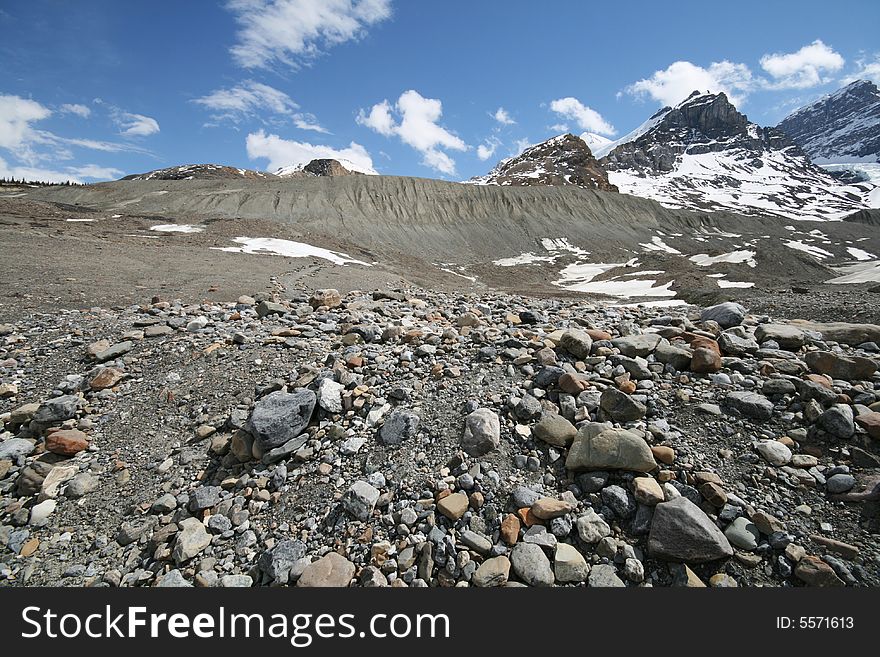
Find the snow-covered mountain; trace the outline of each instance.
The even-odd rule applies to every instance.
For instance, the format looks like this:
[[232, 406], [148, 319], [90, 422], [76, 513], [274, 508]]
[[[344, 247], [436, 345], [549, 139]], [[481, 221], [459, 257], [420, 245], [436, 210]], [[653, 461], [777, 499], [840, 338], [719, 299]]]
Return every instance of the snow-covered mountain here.
[[[832, 172], [840, 179], [850, 182], [866, 180], [880, 186], [880, 90], [870, 81], [858, 80], [797, 110], [784, 119], [777, 127], [788, 135], [812, 158], [813, 162]], [[869, 202], [872, 207], [880, 207], [880, 190], [874, 191]]]
[[607, 145], [612, 143], [612, 140], [606, 137], [590, 132], [585, 132], [580, 135], [580, 137], [587, 145], [591, 151], [594, 157], [598, 157], [596, 154], [597, 150], [604, 149]]
[[224, 179], [251, 179], [272, 178], [274, 174], [216, 164], [191, 164], [165, 168], [143, 173], [126, 176], [121, 180], [133, 180], [137, 181], [150, 180], [201, 180]]
[[858, 80], [799, 109], [784, 119], [777, 127], [784, 132], [796, 143], [818, 164], [864, 161], [874, 163], [880, 162], [880, 90], [870, 81]]
[[315, 159], [305, 164], [292, 165], [280, 168], [274, 172], [277, 177], [323, 176], [339, 176], [356, 174], [373, 175], [378, 175], [375, 170], [362, 167], [347, 159]]
[[616, 187], [609, 182], [606, 172], [600, 165], [583, 139], [572, 134], [564, 134], [525, 149], [520, 155], [502, 161], [487, 175], [473, 178], [467, 182], [473, 184], [515, 186], [538, 185], [569, 185], [606, 191], [617, 191]]
[[751, 122], [731, 104], [725, 94], [695, 93], [676, 106], [664, 108], [633, 132], [600, 150], [600, 163], [608, 172], [609, 181], [622, 192], [654, 199], [666, 206], [715, 211], [728, 210], [751, 215], [768, 215], [797, 219], [839, 219], [866, 206], [866, 199], [874, 186], [867, 184], [843, 184], [826, 171], [814, 165], [803, 151], [780, 129], [761, 127]]

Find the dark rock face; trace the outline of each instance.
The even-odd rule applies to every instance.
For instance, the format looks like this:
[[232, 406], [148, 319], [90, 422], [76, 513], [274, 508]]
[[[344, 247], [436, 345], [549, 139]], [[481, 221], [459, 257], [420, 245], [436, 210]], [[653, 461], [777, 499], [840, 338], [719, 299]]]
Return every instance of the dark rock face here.
[[604, 191], [618, 191], [616, 186], [610, 183], [606, 172], [593, 155], [586, 143], [580, 137], [570, 134], [565, 134], [526, 149], [519, 156], [502, 161], [486, 176], [470, 181], [483, 184], [523, 186], [538, 185], [560, 186], [569, 185]]
[[332, 159], [316, 159], [309, 162], [302, 170], [316, 176], [330, 176], [357, 175], [363, 175], [362, 173], [347, 170], [339, 161]]
[[846, 158], [859, 159], [868, 157], [880, 162], [880, 90], [870, 81], [858, 80], [829, 95], [823, 97], [789, 115], [776, 127], [786, 134], [812, 158], [819, 161]]
[[794, 144], [780, 131], [774, 128], [763, 128], [749, 122], [747, 117], [736, 109], [724, 93], [703, 94], [695, 90], [687, 100], [673, 108], [666, 107], [651, 118], [657, 121], [653, 127], [634, 140], [616, 147], [599, 162], [609, 171], [624, 169], [660, 173], [673, 170], [680, 155], [685, 153], [696, 155], [713, 152], [729, 151], [733, 148], [742, 149], [758, 158], [763, 151], [771, 149], [793, 148]]

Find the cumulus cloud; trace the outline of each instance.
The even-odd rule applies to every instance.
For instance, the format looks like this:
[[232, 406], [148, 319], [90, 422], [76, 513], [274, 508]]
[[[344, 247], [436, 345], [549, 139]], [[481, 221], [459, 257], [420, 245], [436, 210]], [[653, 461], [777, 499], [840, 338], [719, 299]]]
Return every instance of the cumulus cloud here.
[[478, 158], [482, 161], [484, 161], [492, 157], [495, 153], [497, 149], [501, 144], [501, 141], [497, 138], [493, 136], [488, 138], [482, 143], [477, 146], [476, 153]]
[[329, 132], [321, 126], [312, 114], [300, 112], [298, 104], [286, 93], [268, 85], [251, 80], [247, 80], [231, 88], [218, 89], [205, 96], [198, 98], [192, 101], [212, 111], [211, 118], [215, 121], [230, 121], [235, 123], [254, 118], [262, 118], [267, 115], [288, 118], [299, 128], [324, 133]]
[[445, 174], [452, 176], [455, 172], [455, 162], [444, 150], [466, 151], [469, 147], [464, 141], [438, 123], [442, 115], [442, 102], [438, 99], [425, 98], [415, 90], [408, 90], [401, 94], [394, 106], [386, 99], [376, 104], [367, 112], [361, 109], [356, 119], [357, 122], [387, 137], [397, 135], [402, 141], [422, 154], [422, 164]]
[[771, 87], [781, 89], [802, 89], [816, 86], [832, 81], [828, 74], [838, 72], [844, 65], [845, 59], [819, 39], [792, 53], [781, 53], [765, 54], [760, 61], [762, 69], [772, 77]]
[[61, 112], [65, 113], [74, 114], [83, 118], [88, 118], [91, 114], [91, 110], [88, 106], [81, 104], [63, 104], [60, 108]]
[[119, 128], [121, 135], [130, 137], [135, 136], [148, 136], [160, 132], [160, 128], [158, 122], [153, 118], [139, 114], [120, 111], [115, 111], [112, 116], [113, 119]]
[[503, 107], [499, 107], [493, 115], [493, 117], [499, 124], [504, 125], [512, 125], [516, 124], [516, 121], [512, 119], [507, 111]]
[[51, 111], [36, 101], [12, 95], [0, 95], [0, 147], [12, 151], [18, 158], [32, 162], [36, 156], [33, 150], [34, 143], [43, 141], [31, 124], [47, 118], [51, 115]]
[[551, 111], [573, 121], [583, 130], [601, 134], [613, 135], [617, 132], [614, 127], [603, 118], [600, 113], [582, 103], [574, 97], [566, 97], [554, 100], [550, 104]]
[[309, 62], [331, 47], [364, 37], [369, 27], [388, 19], [391, 15], [391, 0], [232, 0], [226, 5], [235, 15], [240, 28], [236, 43], [230, 51], [235, 61], [245, 68], [264, 68], [276, 64], [297, 68]]
[[641, 79], [625, 88], [627, 92], [636, 96], [648, 96], [664, 106], [676, 105], [696, 90], [703, 92], [724, 92], [733, 104], [738, 104], [744, 101], [750, 91], [754, 89], [758, 83], [747, 65], [725, 61], [712, 63], [707, 69], [687, 61], [677, 61], [665, 69], [656, 71], [649, 78]]
[[268, 159], [267, 170], [273, 171], [283, 167], [303, 165], [314, 159], [326, 158], [339, 160], [347, 168], [370, 174], [376, 174], [371, 157], [363, 146], [352, 141], [347, 148], [335, 149], [331, 147], [284, 139], [274, 134], [267, 134], [262, 130], [247, 135], [246, 146], [248, 157], [252, 159]]

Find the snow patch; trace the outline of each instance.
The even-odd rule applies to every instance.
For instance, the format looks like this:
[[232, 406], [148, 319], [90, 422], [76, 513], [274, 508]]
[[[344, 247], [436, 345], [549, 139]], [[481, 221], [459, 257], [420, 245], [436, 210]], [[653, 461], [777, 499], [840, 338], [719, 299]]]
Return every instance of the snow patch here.
[[296, 258], [314, 257], [330, 261], [338, 265], [357, 264], [365, 266], [372, 266], [372, 264], [354, 259], [344, 253], [336, 252], [299, 242], [275, 238], [260, 238], [236, 237], [234, 241], [243, 246], [235, 247], [210, 247], [214, 250], [236, 253], [273, 255]]
[[789, 240], [782, 243], [788, 247], [806, 253], [820, 260], [829, 257], [833, 257], [833, 254], [825, 250], [813, 245], [807, 244], [799, 240]]
[[746, 264], [752, 268], [756, 267], [755, 255], [755, 251], [747, 250], [739, 250], [728, 253], [722, 254], [715, 256], [710, 256], [707, 254], [697, 254], [689, 257], [690, 260], [699, 266], [709, 266], [720, 263], [739, 264]]
[[150, 230], [161, 232], [182, 233], [198, 233], [203, 231], [203, 227], [186, 224], [158, 224], [150, 227]]

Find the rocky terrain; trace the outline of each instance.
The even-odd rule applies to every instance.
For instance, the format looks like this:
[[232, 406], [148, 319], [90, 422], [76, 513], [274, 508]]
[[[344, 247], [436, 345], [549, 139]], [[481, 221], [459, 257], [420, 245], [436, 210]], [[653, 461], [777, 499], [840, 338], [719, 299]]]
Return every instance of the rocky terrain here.
[[843, 317], [871, 322], [873, 290], [880, 282], [880, 234], [869, 222], [790, 222], [731, 214], [668, 209], [649, 199], [571, 186], [466, 185], [413, 178], [362, 175], [231, 181], [126, 181], [77, 187], [11, 189], [0, 195], [0, 239], [5, 245], [6, 281], [0, 288], [0, 303], [16, 309], [136, 302], [146, 289], [186, 298], [233, 298], [260, 288], [269, 277], [308, 279], [315, 285], [349, 290], [404, 284], [437, 289], [495, 290], [541, 296], [590, 294], [615, 303], [654, 302], [711, 304], [730, 299], [786, 300], [793, 294], [810, 295], [811, 307], [837, 316], [845, 301], [855, 301]]
[[227, 303], [153, 297], [134, 305], [20, 313], [0, 327], [0, 572], [2, 585], [173, 586], [766, 586], [875, 586], [880, 584], [880, 373], [880, 325], [796, 322], [749, 312], [739, 304], [661, 309], [490, 293], [443, 293], [414, 288], [340, 292], [277, 284]]
[[615, 192], [618, 188], [609, 182], [607, 173], [593, 155], [588, 145], [582, 138], [569, 134], [564, 134], [537, 145], [527, 148], [518, 156], [504, 160], [488, 175], [472, 179], [468, 182], [476, 184], [509, 186], [558, 185], [571, 185], [584, 188]]

